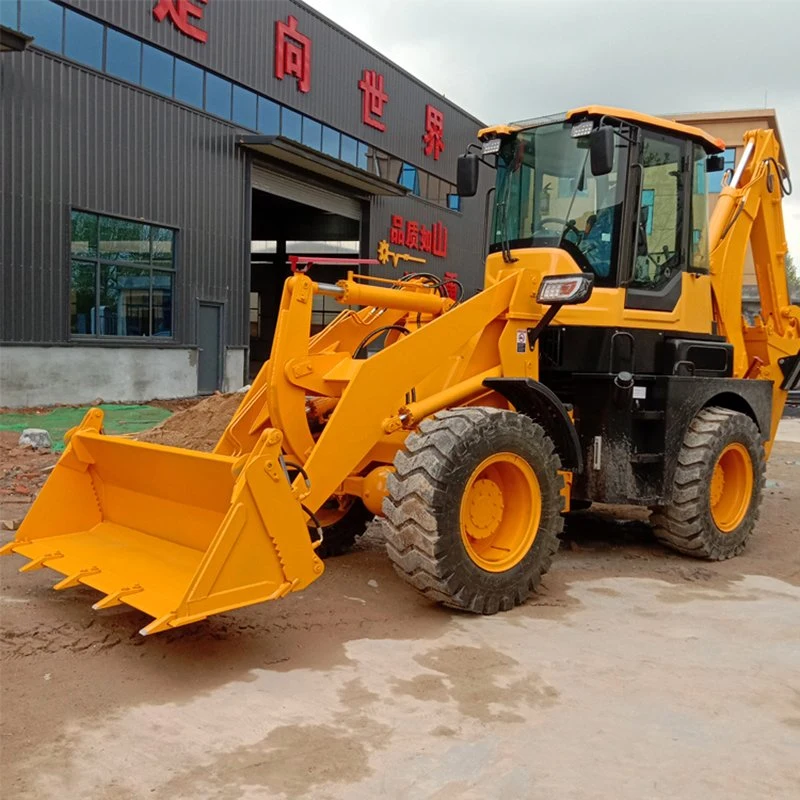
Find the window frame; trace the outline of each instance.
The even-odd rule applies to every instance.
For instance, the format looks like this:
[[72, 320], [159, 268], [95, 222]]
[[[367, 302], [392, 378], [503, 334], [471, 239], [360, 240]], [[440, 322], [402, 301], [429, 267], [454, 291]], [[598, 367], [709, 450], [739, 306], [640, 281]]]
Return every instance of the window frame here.
[[683, 274], [690, 271], [691, 206], [691, 199], [693, 187], [692, 160], [692, 144], [690, 140], [685, 140], [662, 131], [646, 127], [636, 127], [636, 146], [631, 150], [637, 154], [631, 156], [630, 173], [638, 173], [636, 180], [629, 180], [629, 196], [638, 215], [644, 180], [642, 164], [646, 137], [679, 145], [680, 174], [679, 195], [683, 208], [677, 219], [680, 229], [677, 238], [679, 261], [666, 281], [657, 286], [638, 285], [635, 281], [638, 233], [638, 220], [635, 213], [628, 221], [628, 249], [627, 263], [631, 272], [626, 276], [625, 309], [655, 311], [667, 313], [673, 312], [682, 295]]
[[[86, 344], [99, 343], [106, 345], [118, 343], [127, 345], [136, 344], [144, 346], [168, 346], [177, 344], [176, 328], [177, 266], [179, 254], [180, 229], [171, 225], [118, 214], [111, 214], [77, 206], [70, 206], [68, 218], [69, 238], [67, 248], [68, 271], [66, 276], [68, 305], [67, 322], [68, 340]], [[94, 328], [99, 329], [97, 314], [101, 292], [101, 268], [106, 267], [123, 267], [143, 269], [149, 271], [148, 306], [148, 334], [139, 336], [92, 333], [77, 333], [72, 330], [71, 311], [72, 270], [74, 262], [94, 266], [94, 305], [95, 311]], [[149, 227], [150, 231], [149, 237], [150, 249], [148, 262], [117, 260], [100, 257], [100, 223], [102, 218]], [[153, 288], [154, 272], [168, 273], [172, 274], [171, 291], [171, 329], [169, 335], [153, 335]], [[73, 230], [73, 217], [75, 213], [90, 215], [95, 218], [97, 226], [97, 252], [95, 256], [82, 255], [74, 256], [72, 252]], [[159, 228], [172, 231], [172, 258], [170, 264], [155, 262], [153, 258], [153, 232]]]
[[[734, 145], [733, 147], [726, 147], [723, 153], [724, 163], [723, 169], [715, 172], [707, 173], [707, 194], [719, 194], [721, 191], [723, 178], [727, 171], [735, 169], [737, 154], [737, 149]], [[730, 157], [730, 166], [729, 163], [729, 155]]]

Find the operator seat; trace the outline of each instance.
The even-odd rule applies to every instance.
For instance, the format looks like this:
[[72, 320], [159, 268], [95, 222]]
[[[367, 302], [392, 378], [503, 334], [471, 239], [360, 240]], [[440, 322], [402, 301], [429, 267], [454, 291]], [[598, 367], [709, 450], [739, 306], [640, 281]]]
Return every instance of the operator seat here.
[[615, 214], [619, 206], [613, 205], [598, 210], [596, 214], [590, 215], [587, 219], [583, 237], [579, 246], [589, 262], [595, 275], [599, 277], [606, 277], [610, 274]]

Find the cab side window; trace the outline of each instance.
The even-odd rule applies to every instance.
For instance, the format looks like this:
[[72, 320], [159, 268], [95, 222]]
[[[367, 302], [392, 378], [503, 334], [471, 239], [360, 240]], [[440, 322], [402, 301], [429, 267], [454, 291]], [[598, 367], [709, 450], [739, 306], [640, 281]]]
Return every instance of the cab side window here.
[[708, 175], [706, 171], [706, 153], [700, 145], [694, 144], [692, 158], [693, 164], [691, 208], [692, 231], [690, 257], [690, 265], [692, 269], [699, 271], [707, 271], [709, 267], [709, 250], [708, 225], [709, 221], [707, 189], [708, 181]]
[[683, 214], [683, 200], [682, 145], [668, 138], [644, 133], [641, 159], [642, 175], [640, 202], [640, 215], [637, 227], [636, 261], [632, 286], [641, 289], [657, 290], [663, 287], [676, 272], [682, 268], [681, 233]]

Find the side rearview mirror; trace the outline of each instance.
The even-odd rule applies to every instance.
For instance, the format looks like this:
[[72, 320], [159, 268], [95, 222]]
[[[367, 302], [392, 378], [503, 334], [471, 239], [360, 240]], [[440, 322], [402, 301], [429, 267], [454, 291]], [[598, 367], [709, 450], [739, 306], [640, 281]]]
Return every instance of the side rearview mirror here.
[[708, 173], [724, 171], [725, 167], [725, 160], [723, 154], [709, 155], [706, 160], [706, 170]]
[[472, 197], [477, 193], [479, 176], [479, 160], [477, 155], [473, 153], [469, 153], [460, 155], [457, 162], [457, 194], [462, 197]]
[[595, 129], [590, 135], [590, 163], [592, 174], [597, 177], [607, 175], [612, 171], [614, 162], [614, 129], [606, 124]]

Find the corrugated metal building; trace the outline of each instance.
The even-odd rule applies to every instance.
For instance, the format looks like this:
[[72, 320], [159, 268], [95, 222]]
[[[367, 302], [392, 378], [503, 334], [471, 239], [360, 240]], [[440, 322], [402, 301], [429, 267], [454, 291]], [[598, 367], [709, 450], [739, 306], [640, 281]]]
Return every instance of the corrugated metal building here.
[[[2, 291], [2, 404], [11, 406], [179, 396], [241, 386], [268, 354], [278, 301], [290, 256], [382, 258], [371, 274], [398, 275], [410, 269], [457, 277], [470, 296], [481, 284], [484, 247], [483, 202], [460, 203], [454, 188], [457, 157], [474, 138], [481, 123], [298, 0], [247, 2], [224, 0], [2, 0], [0, 25], [34, 38], [25, 51], [0, 54], [2, 109], [0, 164]], [[315, 326], [326, 324], [338, 309], [320, 304], [314, 311]], [[345, 268], [320, 265], [320, 280], [336, 279]]]

